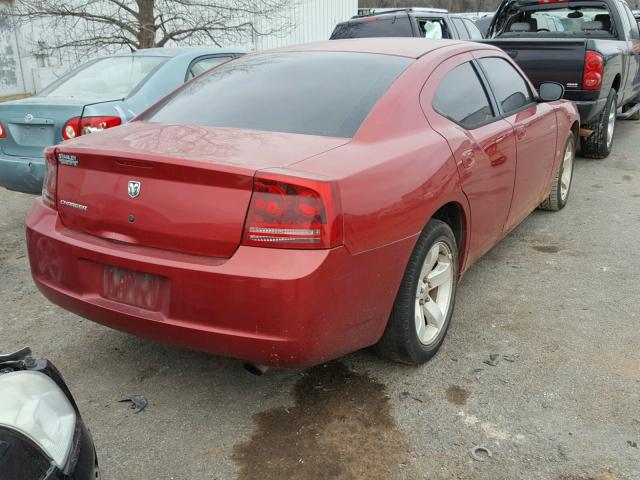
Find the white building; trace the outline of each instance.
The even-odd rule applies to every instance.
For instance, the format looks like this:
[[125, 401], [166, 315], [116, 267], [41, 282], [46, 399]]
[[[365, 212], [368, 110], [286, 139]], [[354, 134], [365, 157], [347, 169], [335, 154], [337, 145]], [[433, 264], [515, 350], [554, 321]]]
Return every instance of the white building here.
[[[252, 50], [261, 50], [317, 41], [328, 40], [336, 24], [349, 19], [358, 14], [358, 0], [297, 0], [296, 6], [292, 8], [289, 15], [291, 23], [296, 27], [290, 34], [283, 36], [270, 36], [258, 37], [253, 40]], [[264, 31], [268, 30], [265, 25], [261, 25], [258, 21], [258, 29]]]
[[28, 83], [24, 77], [24, 73], [26, 65], [22, 65], [22, 61], [29, 55], [25, 52], [21, 52], [20, 47], [22, 42], [17, 32], [8, 18], [1, 15], [2, 2], [0, 2], [0, 96], [14, 95], [26, 92]]
[[[2, 17], [0, 11], [0, 97], [23, 93], [36, 93], [60, 76], [84, 61], [85, 57], [72, 51], [58, 52], [53, 55], [47, 55], [41, 46], [53, 43], [50, 37], [53, 33], [44, 28], [39, 21], [28, 22], [17, 29], [7, 17]], [[358, 0], [295, 0], [294, 4], [283, 14], [294, 27], [289, 33], [282, 35], [273, 35], [249, 37], [239, 45], [249, 50], [259, 50], [328, 39], [336, 24], [358, 14]], [[270, 25], [259, 19], [256, 23], [258, 31], [270, 31]], [[11, 0], [0, 0], [0, 8], [9, 8]], [[110, 52], [97, 50], [96, 57], [106, 55]]]

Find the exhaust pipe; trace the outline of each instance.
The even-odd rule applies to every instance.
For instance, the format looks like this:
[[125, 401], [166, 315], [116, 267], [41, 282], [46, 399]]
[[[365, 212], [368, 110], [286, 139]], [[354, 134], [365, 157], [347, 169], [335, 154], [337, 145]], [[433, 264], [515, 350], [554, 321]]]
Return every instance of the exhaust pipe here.
[[268, 366], [246, 362], [243, 365], [246, 371], [247, 371], [253, 375], [257, 376], [261, 376], [265, 374], [269, 369], [270, 367]]

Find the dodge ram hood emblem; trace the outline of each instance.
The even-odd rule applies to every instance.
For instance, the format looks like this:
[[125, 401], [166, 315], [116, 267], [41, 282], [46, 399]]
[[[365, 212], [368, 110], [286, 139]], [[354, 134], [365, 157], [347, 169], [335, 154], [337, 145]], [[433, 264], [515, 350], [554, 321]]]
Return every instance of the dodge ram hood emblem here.
[[128, 184], [128, 193], [129, 197], [134, 198], [138, 197], [139, 196], [141, 188], [141, 182], [139, 181], [129, 181]]

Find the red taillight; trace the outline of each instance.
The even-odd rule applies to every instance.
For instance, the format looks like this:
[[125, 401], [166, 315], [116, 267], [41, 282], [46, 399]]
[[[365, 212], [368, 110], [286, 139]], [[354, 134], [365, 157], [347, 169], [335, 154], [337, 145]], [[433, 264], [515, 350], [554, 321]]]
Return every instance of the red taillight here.
[[65, 140], [88, 134], [121, 125], [122, 122], [120, 117], [108, 116], [92, 116], [90, 117], [75, 117], [68, 121], [63, 128], [62, 135]]
[[368, 17], [370, 18], [366, 18], [360, 19], [359, 18], [358, 23], [371, 23], [380, 21], [380, 18], [378, 17]]
[[600, 53], [593, 51], [587, 51], [585, 55], [583, 82], [583, 90], [601, 90], [604, 71], [604, 58]]
[[271, 175], [263, 175], [255, 178], [252, 196], [244, 229], [243, 245], [280, 248], [324, 249], [338, 246], [342, 241], [342, 218], [339, 212], [339, 203], [336, 186], [328, 182]]
[[80, 117], [76, 117], [69, 120], [64, 126], [62, 132], [62, 136], [64, 140], [68, 140], [76, 137], [80, 135]]
[[4, 126], [0, 121], [0, 138], [6, 138], [6, 131]]
[[57, 172], [58, 166], [57, 157], [53, 148], [47, 148], [45, 151], [45, 173], [42, 192], [43, 203], [51, 208], [56, 209]]

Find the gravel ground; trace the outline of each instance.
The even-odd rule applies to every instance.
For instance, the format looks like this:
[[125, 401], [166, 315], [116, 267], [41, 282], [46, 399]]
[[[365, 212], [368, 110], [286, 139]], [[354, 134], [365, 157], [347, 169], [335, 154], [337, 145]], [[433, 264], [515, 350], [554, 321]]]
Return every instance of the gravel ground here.
[[[637, 154], [639, 121], [619, 124], [614, 155], [603, 161], [578, 159], [570, 204], [560, 213], [536, 212], [469, 271], [460, 287], [452, 327], [440, 354], [419, 369], [386, 363], [366, 350], [306, 371], [275, 370], [260, 379], [246, 374], [237, 361], [161, 345], [104, 328], [50, 305], [31, 284], [23, 238], [23, 220], [34, 197], [0, 190], [0, 240], [0, 351], [31, 345], [38, 356], [50, 358], [64, 374], [94, 437], [105, 479], [115, 479], [431, 479], [640, 480], [640, 301], [638, 275], [640, 268], [640, 159]], [[149, 401], [148, 409], [136, 415], [118, 400], [124, 394], [143, 394]], [[494, 455], [480, 463], [469, 458], [470, 447], [487, 446]], [[500, 355], [496, 367], [483, 363], [492, 354]]]

